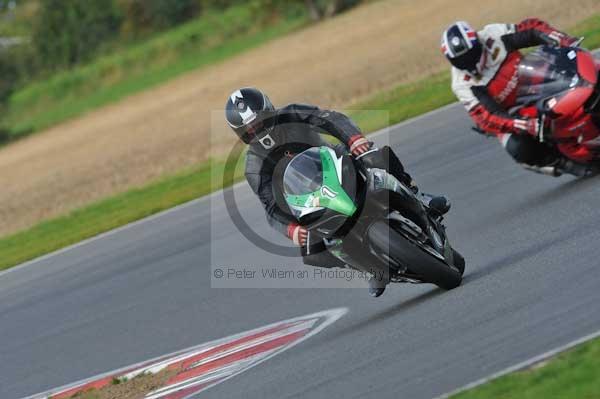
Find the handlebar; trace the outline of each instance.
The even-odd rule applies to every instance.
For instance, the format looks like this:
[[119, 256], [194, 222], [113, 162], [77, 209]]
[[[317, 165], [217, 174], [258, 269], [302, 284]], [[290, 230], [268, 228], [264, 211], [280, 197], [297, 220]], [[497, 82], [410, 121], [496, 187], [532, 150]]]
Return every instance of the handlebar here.
[[579, 47], [584, 40], [586, 38], [583, 36], [581, 36], [577, 41], [571, 44], [571, 47]]

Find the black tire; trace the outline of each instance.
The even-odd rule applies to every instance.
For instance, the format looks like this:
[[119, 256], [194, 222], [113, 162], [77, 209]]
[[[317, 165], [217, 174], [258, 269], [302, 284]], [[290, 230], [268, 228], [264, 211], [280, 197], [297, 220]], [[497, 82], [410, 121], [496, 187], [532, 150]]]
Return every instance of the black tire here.
[[417, 245], [412, 243], [402, 235], [394, 230], [384, 221], [377, 221], [370, 228], [368, 232], [368, 237], [372, 246], [388, 256], [402, 264], [407, 265], [410, 271], [422, 278], [424, 282], [432, 283], [444, 289], [449, 290], [458, 287], [462, 281], [462, 277], [460, 273], [428, 253]]

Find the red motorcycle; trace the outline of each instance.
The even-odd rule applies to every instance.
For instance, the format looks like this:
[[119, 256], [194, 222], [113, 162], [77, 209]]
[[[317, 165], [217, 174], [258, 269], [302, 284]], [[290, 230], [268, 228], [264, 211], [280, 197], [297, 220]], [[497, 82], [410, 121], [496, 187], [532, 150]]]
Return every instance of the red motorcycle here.
[[574, 162], [586, 166], [588, 171], [597, 171], [600, 165], [600, 61], [595, 60], [590, 52], [579, 47], [559, 48], [545, 46], [539, 48], [523, 57], [518, 67], [518, 82], [516, 107], [510, 112], [523, 116], [539, 118], [540, 128], [538, 139]]

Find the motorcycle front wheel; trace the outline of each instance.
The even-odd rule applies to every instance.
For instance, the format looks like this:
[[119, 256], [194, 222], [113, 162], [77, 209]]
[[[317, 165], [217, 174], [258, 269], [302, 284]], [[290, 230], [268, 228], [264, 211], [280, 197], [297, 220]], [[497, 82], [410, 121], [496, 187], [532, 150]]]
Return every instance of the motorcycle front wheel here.
[[389, 224], [383, 221], [377, 221], [369, 228], [368, 237], [373, 248], [379, 251], [400, 264], [404, 265], [414, 274], [420, 277], [424, 283], [432, 283], [444, 289], [449, 290], [458, 287], [462, 281], [462, 275], [451, 267], [428, 253], [418, 245], [412, 242], [389, 226]]

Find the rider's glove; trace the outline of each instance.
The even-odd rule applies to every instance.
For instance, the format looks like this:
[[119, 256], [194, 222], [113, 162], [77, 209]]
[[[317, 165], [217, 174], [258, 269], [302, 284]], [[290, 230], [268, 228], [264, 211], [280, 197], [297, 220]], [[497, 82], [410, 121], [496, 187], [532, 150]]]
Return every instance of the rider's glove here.
[[579, 39], [570, 36], [564, 33], [557, 31], [553, 31], [546, 35], [545, 34], [546, 41], [551, 45], [558, 47], [569, 47], [576, 43]]
[[350, 151], [354, 156], [358, 156], [368, 151], [371, 147], [371, 143], [361, 134], [357, 134], [352, 136], [349, 140], [348, 144], [350, 148]]
[[361, 161], [365, 167], [370, 169], [375, 168], [387, 170], [387, 163], [384, 158], [382, 153], [380, 149], [374, 148], [370, 148], [370, 150], [361, 154], [356, 155], [356, 159]]
[[308, 232], [306, 228], [295, 223], [289, 223], [287, 230], [287, 236], [297, 245], [303, 247], [306, 245], [308, 234]]
[[540, 130], [540, 125], [538, 119], [534, 118], [529, 119], [515, 119], [514, 123], [514, 127], [519, 134], [528, 134], [534, 137], [538, 138]]

